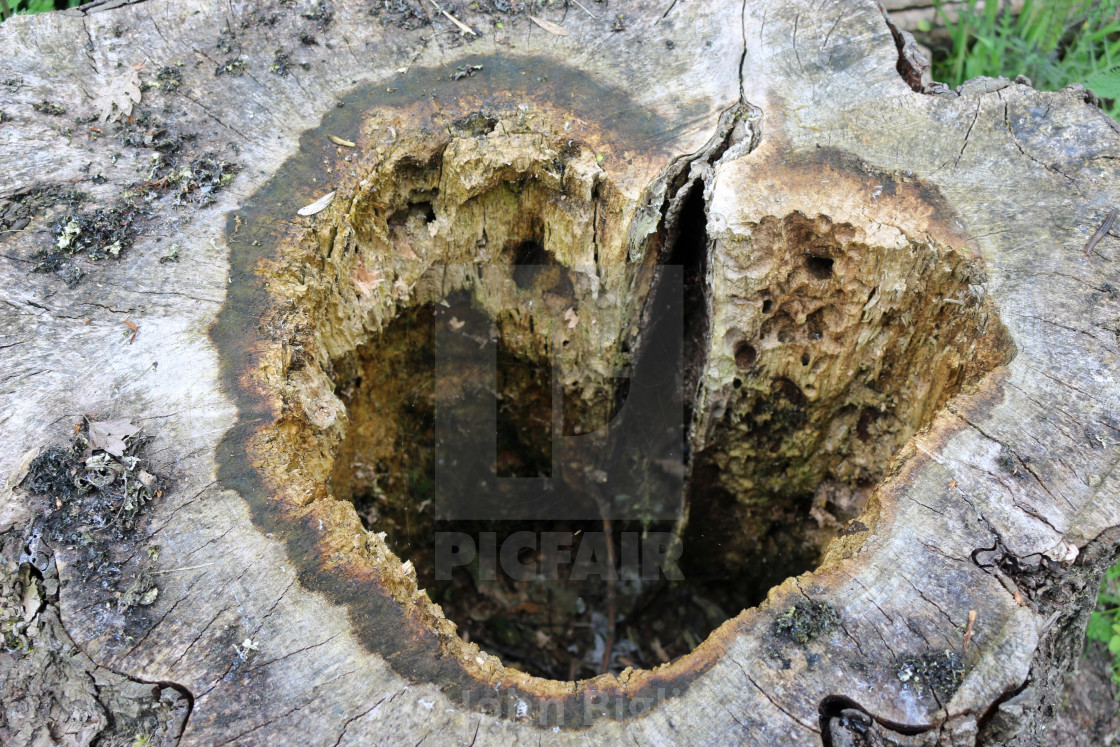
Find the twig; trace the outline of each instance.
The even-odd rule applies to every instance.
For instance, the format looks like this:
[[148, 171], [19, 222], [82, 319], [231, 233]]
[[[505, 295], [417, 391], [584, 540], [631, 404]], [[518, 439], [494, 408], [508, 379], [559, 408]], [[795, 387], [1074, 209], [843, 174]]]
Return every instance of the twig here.
[[598, 20], [598, 16], [594, 15], [590, 10], [577, 0], [571, 0], [592, 18]]
[[216, 564], [216, 561], [204, 564], [159, 571], [154, 571], [149, 575], [160, 575], [198, 569], [214, 565]]
[[1092, 251], [1096, 246], [1110, 230], [1117, 217], [1117, 210], [1113, 208], [1109, 213], [1102, 224], [1087, 243], [1085, 247], [1085, 256], [1094, 261]]
[[460, 30], [473, 36], [477, 36], [477, 33], [467, 25], [460, 21], [445, 10], [433, 0], [430, 0], [433, 6], [446, 17], [454, 23]]
[[973, 609], [974, 610], [969, 610], [966, 629], [963, 638], [963, 649], [967, 650], [969, 644], [973, 633], [973, 626], [977, 617], [977, 610]]
[[609, 568], [607, 581], [608, 632], [604, 650], [600, 674], [608, 673], [615, 636], [615, 563], [611, 522], [604, 512], [603, 519], [604, 534], [606, 538]]

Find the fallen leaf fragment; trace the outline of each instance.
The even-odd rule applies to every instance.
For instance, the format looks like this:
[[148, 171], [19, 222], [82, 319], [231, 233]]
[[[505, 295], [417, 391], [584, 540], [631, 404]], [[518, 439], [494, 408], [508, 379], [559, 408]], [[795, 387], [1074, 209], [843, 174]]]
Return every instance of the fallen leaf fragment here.
[[332, 191], [321, 198], [302, 208], [297, 211], [298, 215], [303, 216], [311, 216], [316, 214], [327, 208], [331, 203], [336, 195], [336, 191]]
[[27, 476], [31, 462], [39, 453], [38, 449], [33, 448], [24, 453], [19, 462], [16, 468], [9, 476], [6, 487], [9, 490], [16, 487], [22, 483]]
[[97, 108], [100, 121], [107, 121], [112, 114], [114, 106], [119, 110], [121, 116], [131, 116], [134, 103], [140, 103], [142, 95], [140, 86], [139, 69], [131, 68], [121, 76], [112, 80], [99, 94], [93, 104]]
[[568, 31], [561, 26], [552, 22], [534, 16], [530, 16], [530, 19], [547, 32], [560, 36], [568, 36]]
[[334, 135], [328, 135], [329, 139], [334, 143], [341, 146], [350, 147], [356, 147], [356, 143], [348, 140], [343, 139]]
[[140, 431], [140, 426], [132, 424], [130, 418], [119, 418], [114, 420], [100, 421], [89, 421], [90, 448], [94, 450], [102, 450], [116, 457], [122, 457], [126, 445], [124, 439], [134, 435]]

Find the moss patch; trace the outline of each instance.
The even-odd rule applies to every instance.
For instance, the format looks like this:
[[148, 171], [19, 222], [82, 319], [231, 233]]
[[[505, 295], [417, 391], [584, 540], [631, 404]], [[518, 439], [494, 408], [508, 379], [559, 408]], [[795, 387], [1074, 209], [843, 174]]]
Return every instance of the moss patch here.
[[928, 652], [920, 655], [903, 657], [898, 663], [895, 670], [897, 678], [903, 683], [903, 688], [912, 689], [918, 696], [931, 691], [941, 704], [947, 702], [963, 682], [964, 668], [959, 655], [955, 652], [946, 650], [941, 652]]
[[839, 616], [830, 605], [817, 601], [799, 601], [778, 617], [774, 625], [774, 633], [800, 644], [804, 644], [834, 630], [839, 624]]

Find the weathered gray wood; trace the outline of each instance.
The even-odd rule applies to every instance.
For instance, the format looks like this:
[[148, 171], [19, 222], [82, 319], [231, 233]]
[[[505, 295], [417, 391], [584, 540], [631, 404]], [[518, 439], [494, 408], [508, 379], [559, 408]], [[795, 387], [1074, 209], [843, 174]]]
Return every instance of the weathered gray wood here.
[[[905, 744], [1036, 744], [1095, 597], [1095, 579], [1115, 554], [1119, 288], [1115, 238], [1106, 236], [1087, 260], [1084, 245], [1119, 199], [1120, 134], [1079, 89], [1048, 94], [996, 79], [937, 94], [914, 91], [883, 13], [874, 2], [642, 3], [533, 10], [569, 33], [552, 35], [521, 12], [507, 14], [440, 4], [479, 35], [470, 39], [429, 3], [370, 14], [371, 3], [336, 1], [327, 20], [312, 6], [153, 1], [13, 19], [0, 26], [0, 199], [11, 200], [36, 185], [72, 186], [91, 195], [83, 210], [112, 205], [150, 176], [154, 148], [124, 146], [111, 125], [73, 122], [135, 64], [149, 84], [166, 65], [182, 72], [178, 89], [146, 89], [139, 107], [186, 134], [183, 159], [209, 153], [239, 168], [210, 205], [164, 192], [119, 260], [74, 260], [88, 274], [72, 289], [53, 274], [31, 274], [33, 252], [58, 243], [50, 228], [69, 208], [34, 203], [30, 223], [0, 240], [2, 407], [5, 552], [5, 605], [20, 598], [20, 547], [59, 507], [19, 486], [31, 455], [68, 440], [80, 418], [130, 417], [155, 438], [146, 456], [165, 487], [111, 554], [123, 571], [106, 586], [80, 536], [52, 544], [62, 625], [74, 644], [36, 645], [57, 652], [69, 682], [106, 670], [190, 697], [183, 744], [550, 743], [849, 743], [857, 731]], [[734, 432], [756, 393], [781, 376], [816, 407], [828, 394], [866, 386], [878, 334], [919, 363], [901, 370], [870, 444], [802, 467], [817, 479], [894, 455], [865, 512], [829, 546], [821, 568], [776, 586], [765, 603], [730, 620], [693, 654], [664, 668], [572, 684], [531, 679], [461, 641], [375, 534], [364, 533], [350, 504], [331, 500], [324, 486], [345, 416], [320, 363], [354, 347], [404, 304], [426, 263], [455, 256], [459, 240], [503, 223], [516, 236], [516, 214], [475, 215], [470, 198], [509, 178], [547, 179], [565, 124], [585, 147], [565, 163], [572, 204], [532, 203], [556, 225], [558, 256], [617, 290], [624, 262], [658, 250], [692, 179], [704, 180], [709, 240], [710, 321], [697, 441], [737, 434], [711, 455], [729, 487], [749, 479], [750, 433]], [[418, 261], [394, 256], [371, 216], [407, 197], [391, 171], [405, 154], [438, 152], [443, 160], [434, 229], [410, 230]], [[793, 364], [791, 343], [765, 328], [762, 287], [797, 325], [822, 306], [831, 348], [806, 347], [823, 366]], [[802, 646], [774, 634], [775, 619], [805, 599], [830, 605], [840, 625]], [[964, 663], [963, 679], [939, 695], [908, 680], [907, 660], [933, 662], [950, 650]], [[502, 127], [479, 142], [447, 126], [473, 108], [491, 110]], [[151, 606], [118, 606], [116, 594], [145, 568], [160, 591]], [[839, 295], [815, 297], [803, 261], [826, 253]], [[88, 743], [105, 719], [71, 715], [65, 742]], [[46, 740], [41, 709], [15, 729], [12, 738]], [[298, 219], [294, 211], [335, 189], [335, 202], [316, 218]], [[747, 372], [735, 363], [737, 342], [750, 341], [757, 357]], [[278, 47], [290, 55], [287, 76], [272, 72]], [[292, 366], [291, 344], [306, 345], [307, 367]], [[67, 107], [64, 117], [35, 111], [43, 100]], [[328, 134], [357, 142], [355, 150], [329, 143]], [[453, 78], [471, 64], [484, 65], [475, 77]], [[504, 713], [483, 712], [490, 692]], [[58, 702], [89, 702], [88, 689]], [[0, 665], [12, 683], [15, 657]]]

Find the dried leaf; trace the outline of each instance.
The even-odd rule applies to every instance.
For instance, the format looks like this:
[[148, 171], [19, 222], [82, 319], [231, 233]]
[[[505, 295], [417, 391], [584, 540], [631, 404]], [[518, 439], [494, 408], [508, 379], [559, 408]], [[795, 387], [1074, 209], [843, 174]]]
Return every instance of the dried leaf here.
[[75, 220], [71, 219], [63, 229], [58, 239], [57, 245], [59, 249], [67, 249], [80, 232], [80, 224]]
[[329, 139], [334, 143], [341, 146], [350, 147], [356, 147], [356, 143], [348, 140], [343, 139], [334, 135], [328, 135]]
[[568, 36], [568, 31], [561, 26], [552, 22], [534, 16], [530, 16], [530, 19], [547, 32], [560, 36]]
[[131, 115], [133, 105], [141, 101], [142, 93], [140, 87], [139, 69], [135, 68], [129, 68], [120, 76], [111, 80], [95, 99], [94, 104], [98, 112], [100, 121], [106, 121], [112, 116], [114, 105], [124, 117]]
[[39, 453], [39, 448], [32, 448], [24, 453], [20, 459], [15, 469], [9, 476], [6, 487], [9, 490], [18, 486], [26, 479], [32, 461]]
[[303, 216], [312, 216], [326, 209], [331, 204], [336, 194], [336, 190], [331, 192], [312, 203], [297, 211], [298, 215]]
[[133, 425], [128, 417], [113, 420], [105, 421], [89, 421], [90, 447], [94, 450], [102, 450], [116, 457], [122, 457], [126, 445], [124, 439], [140, 432], [140, 426]]
[[38, 613], [42, 605], [42, 600], [39, 593], [38, 584], [34, 583], [30, 583], [24, 590], [22, 597], [23, 617], [23, 622], [30, 622]]

